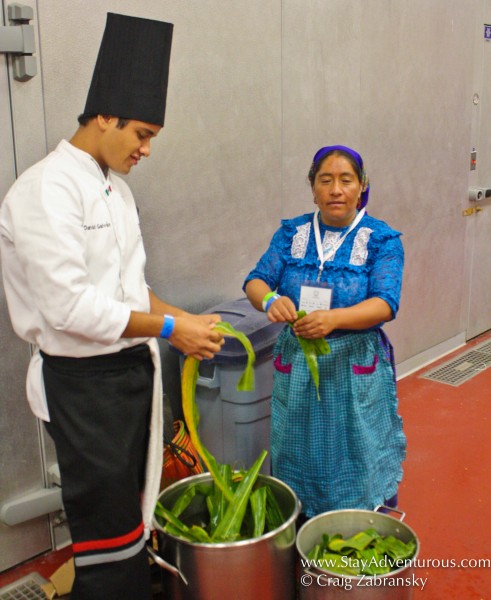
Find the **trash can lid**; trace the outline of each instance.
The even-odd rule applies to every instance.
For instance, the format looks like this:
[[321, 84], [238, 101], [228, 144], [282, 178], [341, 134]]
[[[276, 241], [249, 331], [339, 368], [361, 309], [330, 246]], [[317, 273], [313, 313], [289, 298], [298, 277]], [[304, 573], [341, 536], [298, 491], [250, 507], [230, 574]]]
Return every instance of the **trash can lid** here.
[[[257, 359], [271, 352], [278, 335], [285, 325], [284, 323], [271, 323], [265, 313], [257, 311], [246, 297], [216, 305], [205, 311], [207, 314], [212, 313], [219, 314], [223, 321], [230, 323], [235, 329], [245, 334], [250, 340]], [[226, 336], [224, 344], [219, 352], [211, 359], [202, 362], [209, 364], [222, 364], [243, 363], [247, 361], [247, 352], [241, 343], [235, 338]]]

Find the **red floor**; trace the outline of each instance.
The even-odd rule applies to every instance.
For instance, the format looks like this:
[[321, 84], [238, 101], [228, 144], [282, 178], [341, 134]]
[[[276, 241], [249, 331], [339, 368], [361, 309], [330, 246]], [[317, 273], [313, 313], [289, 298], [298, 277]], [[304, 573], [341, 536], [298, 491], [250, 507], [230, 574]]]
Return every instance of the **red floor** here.
[[55, 552], [52, 552], [44, 554], [15, 568], [11, 569], [0, 574], [0, 593], [1, 588], [33, 572], [35, 572], [47, 579], [62, 564], [72, 556], [71, 546]]
[[[404, 477], [399, 494], [399, 506], [406, 514], [404, 521], [414, 530], [420, 540], [421, 550], [418, 560], [426, 565], [413, 570], [419, 585], [414, 587], [414, 599], [435, 600], [457, 599], [462, 600], [491, 600], [491, 483], [488, 475], [491, 469], [491, 445], [488, 414], [491, 397], [491, 367], [458, 387], [423, 379], [419, 376], [428, 369], [452, 358], [475, 345], [491, 338], [490, 332], [474, 340], [465, 347], [399, 381], [400, 412], [408, 441], [408, 452], [404, 467]], [[34, 570], [46, 578], [70, 556], [70, 549], [39, 558], [0, 575], [0, 588]], [[455, 566], [464, 561], [474, 561], [487, 560], [488, 565], [475, 568]], [[425, 581], [423, 589], [421, 579]]]
[[[489, 333], [474, 340], [466, 347], [399, 381], [400, 411], [408, 441], [408, 451], [403, 480], [399, 496], [399, 507], [406, 512], [405, 522], [416, 532], [421, 544], [420, 559], [432, 561], [433, 567], [415, 569], [415, 576], [428, 578], [424, 590], [415, 588], [414, 598], [429, 600], [454, 599], [477, 600], [491, 598], [491, 485], [489, 475], [491, 464], [491, 443], [488, 418], [491, 398], [491, 368], [485, 370], [458, 387], [419, 378], [420, 374], [470, 348], [491, 338]], [[487, 559], [487, 567], [474, 568], [446, 567], [449, 558], [457, 562]]]

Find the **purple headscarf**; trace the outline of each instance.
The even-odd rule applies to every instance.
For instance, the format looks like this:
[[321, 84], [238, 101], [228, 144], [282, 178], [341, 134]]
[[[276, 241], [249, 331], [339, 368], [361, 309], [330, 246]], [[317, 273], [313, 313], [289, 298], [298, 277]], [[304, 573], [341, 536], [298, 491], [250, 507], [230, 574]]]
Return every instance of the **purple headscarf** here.
[[365, 171], [362, 157], [354, 150], [348, 147], [340, 145], [336, 145], [332, 146], [327, 146], [318, 150], [314, 156], [310, 172], [312, 173], [315, 166], [328, 154], [335, 151], [342, 151], [352, 156], [360, 167], [362, 174], [362, 179], [361, 183], [363, 187], [361, 195], [360, 209], [366, 206], [368, 202], [369, 192], [370, 187], [368, 177]]

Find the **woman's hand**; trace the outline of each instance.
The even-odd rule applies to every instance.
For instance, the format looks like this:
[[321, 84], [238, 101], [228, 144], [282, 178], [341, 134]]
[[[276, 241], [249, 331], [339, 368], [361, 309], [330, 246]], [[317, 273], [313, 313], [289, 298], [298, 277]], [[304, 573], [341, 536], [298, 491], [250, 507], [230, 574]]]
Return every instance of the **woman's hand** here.
[[337, 328], [337, 323], [335, 318], [336, 312], [332, 310], [318, 310], [310, 313], [299, 319], [294, 323], [293, 328], [296, 335], [309, 339], [313, 339], [325, 337], [327, 335]]
[[294, 303], [286, 296], [281, 296], [273, 302], [272, 302], [267, 313], [268, 319], [272, 322], [294, 322], [297, 317], [297, 312]]
[[[268, 308], [267, 315], [268, 319], [272, 322], [292, 322], [298, 317], [294, 303], [287, 296], [280, 296], [279, 298], [271, 302]], [[273, 295], [271, 288], [263, 281], [259, 279], [254, 279], [247, 282], [245, 289], [248, 299], [255, 308], [260, 311], [264, 310], [263, 303], [263, 299], [267, 296], [268, 298]]]
[[336, 329], [358, 330], [367, 329], [392, 319], [392, 312], [390, 307], [386, 301], [377, 297], [373, 297], [350, 307], [313, 311], [295, 322], [293, 328], [295, 333], [300, 336], [310, 339], [324, 337]]

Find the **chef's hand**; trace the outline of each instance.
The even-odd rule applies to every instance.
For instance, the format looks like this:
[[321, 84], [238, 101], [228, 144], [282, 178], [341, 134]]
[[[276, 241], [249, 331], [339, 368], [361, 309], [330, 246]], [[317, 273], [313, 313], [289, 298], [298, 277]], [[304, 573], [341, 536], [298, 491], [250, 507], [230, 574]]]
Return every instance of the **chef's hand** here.
[[183, 353], [194, 357], [199, 360], [206, 359], [211, 359], [221, 348], [224, 342], [223, 334], [214, 329], [216, 323], [222, 320], [220, 316], [215, 314], [205, 315], [192, 315], [189, 314], [175, 317], [173, 332], [169, 339], [172, 344]]

